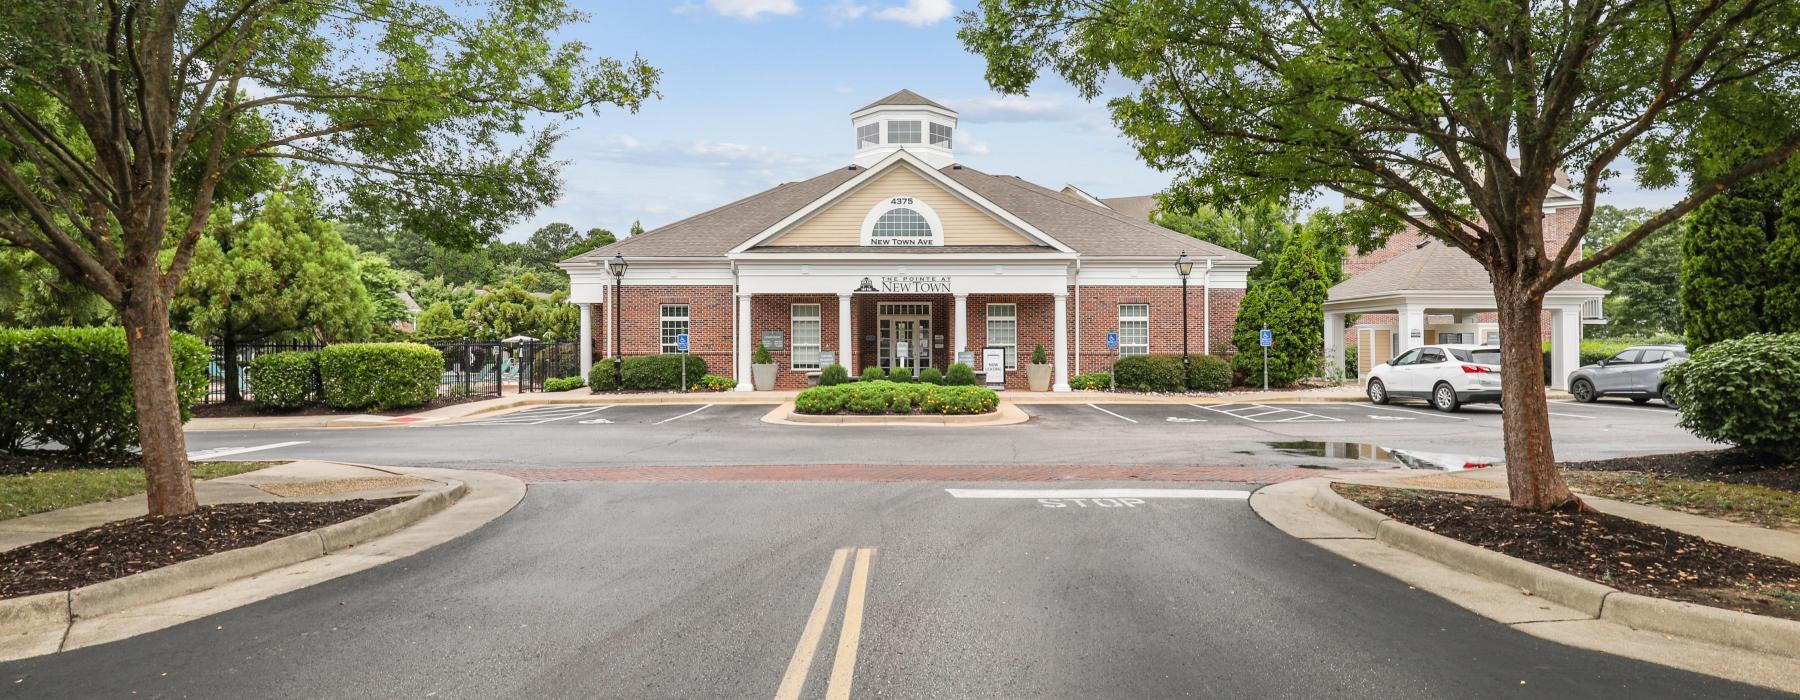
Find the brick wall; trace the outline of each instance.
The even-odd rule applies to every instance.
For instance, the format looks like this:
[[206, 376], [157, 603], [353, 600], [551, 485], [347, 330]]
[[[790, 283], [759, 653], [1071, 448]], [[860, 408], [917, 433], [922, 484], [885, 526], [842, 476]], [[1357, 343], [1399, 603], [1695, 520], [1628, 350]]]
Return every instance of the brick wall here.
[[780, 389], [798, 389], [807, 387], [807, 374], [813, 370], [792, 370], [792, 304], [816, 304], [820, 306], [821, 351], [837, 352], [838, 348], [839, 331], [838, 322], [838, 298], [835, 294], [815, 295], [757, 295], [752, 298], [752, 322], [751, 335], [752, 343], [759, 343], [765, 330], [780, 330], [784, 337], [782, 350], [770, 349], [770, 353], [778, 368], [776, 387]]
[[[1117, 330], [1119, 306], [1123, 304], [1149, 304], [1150, 333], [1149, 348], [1152, 354], [1180, 354], [1182, 350], [1181, 334], [1182, 320], [1181, 289], [1176, 287], [1116, 286], [1082, 286], [1080, 308], [1082, 322], [1079, 337], [1075, 337], [1074, 324], [1071, 320], [1071, 353], [1080, 352], [1080, 367], [1082, 372], [1104, 371], [1113, 363], [1113, 352], [1106, 347], [1106, 335]], [[1232, 331], [1244, 292], [1240, 289], [1219, 289], [1211, 293], [1211, 351], [1222, 356], [1230, 346]], [[1190, 285], [1188, 289], [1188, 349], [1193, 356], [1202, 354], [1206, 345], [1206, 295], [1203, 286]], [[1073, 361], [1069, 372], [1074, 375], [1075, 369]]]
[[[732, 377], [733, 309], [732, 289], [728, 286], [706, 285], [682, 285], [678, 286], [626, 286], [622, 288], [619, 309], [622, 313], [622, 324], [619, 330], [624, 357], [661, 354], [661, 305], [666, 304], [686, 304], [689, 308], [690, 353], [706, 360], [708, 373]], [[605, 322], [596, 324], [598, 333], [611, 332], [609, 315]], [[605, 355], [605, 335], [599, 335], [596, 353]]]

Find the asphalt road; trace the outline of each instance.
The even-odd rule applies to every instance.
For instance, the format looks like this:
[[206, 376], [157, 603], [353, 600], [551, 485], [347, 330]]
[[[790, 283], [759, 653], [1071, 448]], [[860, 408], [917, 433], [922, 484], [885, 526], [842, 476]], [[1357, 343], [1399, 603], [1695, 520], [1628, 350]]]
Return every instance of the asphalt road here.
[[171, 697], [253, 698], [348, 697], [775, 697], [802, 637], [836, 548], [871, 547], [851, 658], [841, 648], [857, 576], [841, 572], [800, 697], [823, 697], [841, 666], [856, 697], [1558, 697], [1761, 697], [1768, 693], [1662, 667], [1552, 644], [1491, 622], [1278, 532], [1255, 516], [1242, 500], [1144, 499], [1137, 505], [1047, 507], [1034, 499], [955, 499], [939, 484], [612, 483], [537, 485], [515, 511], [476, 533], [418, 556], [182, 626], [108, 645], [0, 665], [0, 694], [20, 698]]

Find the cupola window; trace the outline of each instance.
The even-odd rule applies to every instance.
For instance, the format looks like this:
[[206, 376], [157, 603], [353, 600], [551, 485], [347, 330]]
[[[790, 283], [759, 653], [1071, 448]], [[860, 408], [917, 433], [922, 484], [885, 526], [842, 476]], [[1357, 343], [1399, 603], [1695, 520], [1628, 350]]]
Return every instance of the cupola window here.
[[944, 148], [952, 148], [952, 129], [950, 126], [933, 123], [929, 125], [930, 141], [930, 145], [935, 146], [940, 146]]
[[914, 120], [915, 121], [887, 121], [887, 142], [891, 144], [918, 144], [922, 142], [922, 122]]
[[856, 133], [858, 149], [879, 145], [879, 131], [880, 127], [879, 123], [873, 123], [857, 127]]

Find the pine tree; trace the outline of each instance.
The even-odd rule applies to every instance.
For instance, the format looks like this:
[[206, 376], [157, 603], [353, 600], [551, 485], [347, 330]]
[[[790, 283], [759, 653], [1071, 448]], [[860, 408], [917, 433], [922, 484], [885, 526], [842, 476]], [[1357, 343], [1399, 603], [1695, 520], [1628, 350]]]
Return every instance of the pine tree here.
[[1274, 339], [1267, 356], [1270, 386], [1289, 386], [1318, 374], [1321, 368], [1323, 337], [1323, 307], [1330, 284], [1332, 272], [1314, 232], [1302, 228], [1297, 235], [1291, 236], [1284, 246], [1269, 280], [1252, 288], [1241, 303], [1233, 340], [1238, 351], [1233, 361], [1234, 369], [1252, 383], [1260, 383], [1263, 367], [1263, 357], [1259, 340], [1260, 330], [1265, 327], [1273, 331]]

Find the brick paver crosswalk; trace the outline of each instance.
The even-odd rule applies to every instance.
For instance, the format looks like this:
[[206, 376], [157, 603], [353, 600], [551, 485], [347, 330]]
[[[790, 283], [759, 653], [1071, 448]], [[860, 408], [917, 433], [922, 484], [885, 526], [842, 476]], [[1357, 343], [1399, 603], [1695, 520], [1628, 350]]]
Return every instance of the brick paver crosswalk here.
[[638, 481], [749, 481], [784, 482], [831, 481], [869, 482], [1040, 482], [1073, 481], [1217, 482], [1265, 484], [1318, 476], [1317, 469], [1201, 466], [1100, 465], [924, 465], [816, 464], [812, 465], [678, 466], [494, 469], [490, 471], [533, 483]]

